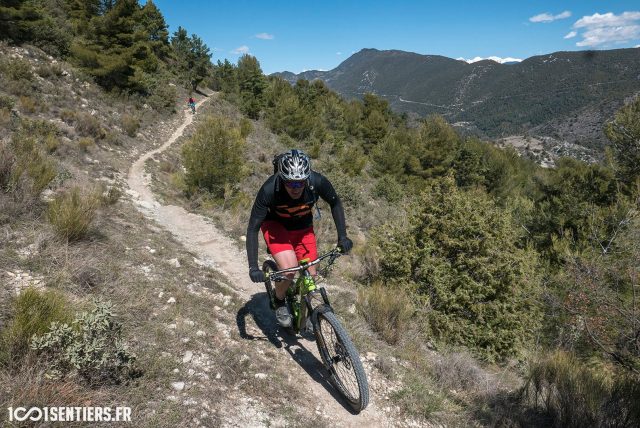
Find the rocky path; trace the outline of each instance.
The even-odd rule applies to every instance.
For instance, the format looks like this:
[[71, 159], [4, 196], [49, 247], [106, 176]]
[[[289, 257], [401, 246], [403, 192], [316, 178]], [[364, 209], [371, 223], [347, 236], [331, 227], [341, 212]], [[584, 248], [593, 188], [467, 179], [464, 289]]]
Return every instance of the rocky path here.
[[[150, 188], [151, 177], [145, 173], [145, 162], [153, 156], [163, 151], [176, 141], [197, 116], [186, 114], [184, 120], [167, 141], [159, 147], [144, 154], [135, 161], [129, 170], [128, 179], [129, 192], [137, 207], [144, 215], [172, 233], [178, 241], [212, 268], [217, 270], [227, 277], [238, 295], [252, 306], [253, 315], [261, 325], [261, 329], [271, 329], [273, 335], [280, 335], [272, 320], [272, 315], [263, 298], [258, 299], [258, 295], [263, 294], [260, 286], [252, 283], [249, 279], [245, 252], [239, 250], [230, 239], [226, 237], [205, 217], [188, 212], [181, 207], [161, 204], [156, 200]], [[352, 414], [343, 400], [337, 395], [324, 376], [316, 346], [313, 341], [303, 339], [295, 340], [284, 338], [282, 342], [286, 351], [279, 354], [278, 364], [285, 364], [291, 367], [291, 374], [298, 378], [312, 399], [298, 401], [314, 407], [309, 409], [309, 414], [318, 413], [331, 420], [336, 427], [378, 427], [395, 425], [376, 405], [376, 394], [372, 389], [369, 407], [357, 415]], [[198, 105], [207, 101], [206, 97]], [[258, 427], [259, 421], [254, 421]]]

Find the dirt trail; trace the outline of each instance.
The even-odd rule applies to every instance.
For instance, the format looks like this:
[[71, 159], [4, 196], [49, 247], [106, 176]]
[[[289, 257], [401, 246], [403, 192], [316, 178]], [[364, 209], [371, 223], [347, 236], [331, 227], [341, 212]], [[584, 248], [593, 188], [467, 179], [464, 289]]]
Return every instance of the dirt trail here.
[[[181, 136], [187, 126], [191, 124], [195, 115], [185, 114], [184, 121], [163, 145], [144, 154], [132, 164], [128, 176], [129, 193], [139, 210], [148, 218], [153, 220], [170, 232], [187, 248], [210, 266], [225, 275], [234, 286], [236, 293], [250, 303], [260, 302], [253, 305], [253, 309], [264, 324], [274, 326], [271, 321], [272, 315], [267, 305], [256, 297], [263, 292], [260, 286], [252, 283], [249, 279], [245, 252], [240, 250], [205, 217], [188, 212], [181, 207], [169, 205], [161, 205], [155, 198], [150, 188], [151, 177], [145, 173], [145, 162], [154, 155], [165, 150]], [[376, 405], [375, 391], [371, 391], [369, 407], [358, 415], [354, 415], [345, 407], [346, 403], [334, 395], [332, 388], [320, 373], [321, 364], [315, 343], [305, 339], [294, 341], [283, 339], [287, 353], [283, 353], [282, 364], [287, 364], [300, 381], [304, 383], [309, 392], [309, 397], [314, 397], [318, 400], [308, 400], [309, 404], [317, 407], [308, 410], [312, 414], [316, 409], [333, 420], [336, 426], [345, 427], [377, 427], [395, 425]], [[198, 105], [207, 101], [203, 99]]]

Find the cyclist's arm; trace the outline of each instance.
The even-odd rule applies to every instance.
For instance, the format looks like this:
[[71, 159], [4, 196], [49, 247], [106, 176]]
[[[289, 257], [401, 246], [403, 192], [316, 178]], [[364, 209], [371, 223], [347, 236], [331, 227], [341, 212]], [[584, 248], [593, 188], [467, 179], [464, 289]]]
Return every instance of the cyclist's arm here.
[[318, 195], [330, 205], [332, 215], [336, 228], [339, 239], [347, 237], [346, 228], [346, 224], [344, 211], [342, 203], [334, 188], [328, 179], [319, 173], [315, 173], [318, 175], [317, 188]]
[[246, 246], [249, 268], [258, 268], [258, 232], [260, 229], [262, 223], [267, 216], [270, 203], [269, 195], [266, 189], [266, 183], [261, 188], [257, 195], [252, 208], [248, 224], [246, 235]]

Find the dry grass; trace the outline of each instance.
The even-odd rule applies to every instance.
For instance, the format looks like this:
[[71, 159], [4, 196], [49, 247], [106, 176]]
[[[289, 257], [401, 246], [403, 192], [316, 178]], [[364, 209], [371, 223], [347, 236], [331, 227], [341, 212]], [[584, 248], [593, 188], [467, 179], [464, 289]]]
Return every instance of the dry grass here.
[[408, 327], [411, 318], [414, 312], [413, 303], [402, 288], [391, 288], [379, 282], [376, 282], [370, 287], [360, 289], [357, 305], [360, 312], [370, 325], [373, 330], [379, 333], [384, 340], [391, 344], [398, 344], [401, 340]]
[[89, 137], [83, 137], [78, 140], [78, 147], [84, 152], [88, 152], [90, 148], [95, 146], [95, 141], [93, 138]]
[[52, 291], [40, 292], [33, 288], [28, 288], [15, 297], [12, 303], [9, 316], [9, 320], [6, 327], [0, 331], [0, 365], [5, 365], [11, 368], [18, 367], [29, 352], [29, 345], [32, 337], [46, 332], [52, 322], [66, 322], [70, 321], [68, 304], [62, 294]]
[[97, 209], [99, 205], [99, 200], [95, 193], [82, 192], [79, 188], [75, 187], [74, 188], [60, 196], [50, 203], [48, 211], [48, 220], [53, 226], [56, 233], [62, 238], [71, 241], [80, 240], [86, 236], [95, 217]]
[[131, 137], [135, 137], [140, 127], [140, 120], [138, 117], [128, 114], [124, 114], [121, 120], [123, 129], [127, 135]]

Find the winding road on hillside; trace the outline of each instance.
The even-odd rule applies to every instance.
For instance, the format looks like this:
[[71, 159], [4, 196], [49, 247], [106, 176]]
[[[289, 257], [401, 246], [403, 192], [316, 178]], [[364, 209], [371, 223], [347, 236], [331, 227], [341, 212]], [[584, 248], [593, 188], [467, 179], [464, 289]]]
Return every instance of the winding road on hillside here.
[[[145, 162], [153, 156], [164, 151], [180, 137], [197, 115], [185, 114], [184, 121], [161, 146], [142, 155], [134, 162], [129, 171], [128, 178], [129, 192], [138, 209], [146, 216], [170, 232], [186, 248], [208, 264], [212, 268], [222, 273], [234, 285], [236, 293], [247, 302], [246, 306], [261, 329], [283, 344], [287, 352], [278, 353], [278, 364], [285, 365], [292, 375], [296, 376], [313, 399], [306, 400], [302, 398], [302, 402], [317, 407], [309, 409], [309, 415], [317, 409], [340, 427], [383, 427], [397, 425], [376, 406], [376, 392], [371, 390], [371, 400], [368, 408], [356, 416], [348, 410], [348, 406], [335, 392], [324, 375], [315, 343], [309, 340], [302, 339], [294, 340], [286, 335], [280, 336], [279, 332], [260, 286], [249, 281], [246, 253], [242, 251], [206, 218], [189, 212], [178, 206], [159, 204], [150, 188], [151, 178], [145, 171]], [[208, 101], [206, 98], [198, 103], [198, 107]], [[256, 420], [256, 424], [265, 423]]]

